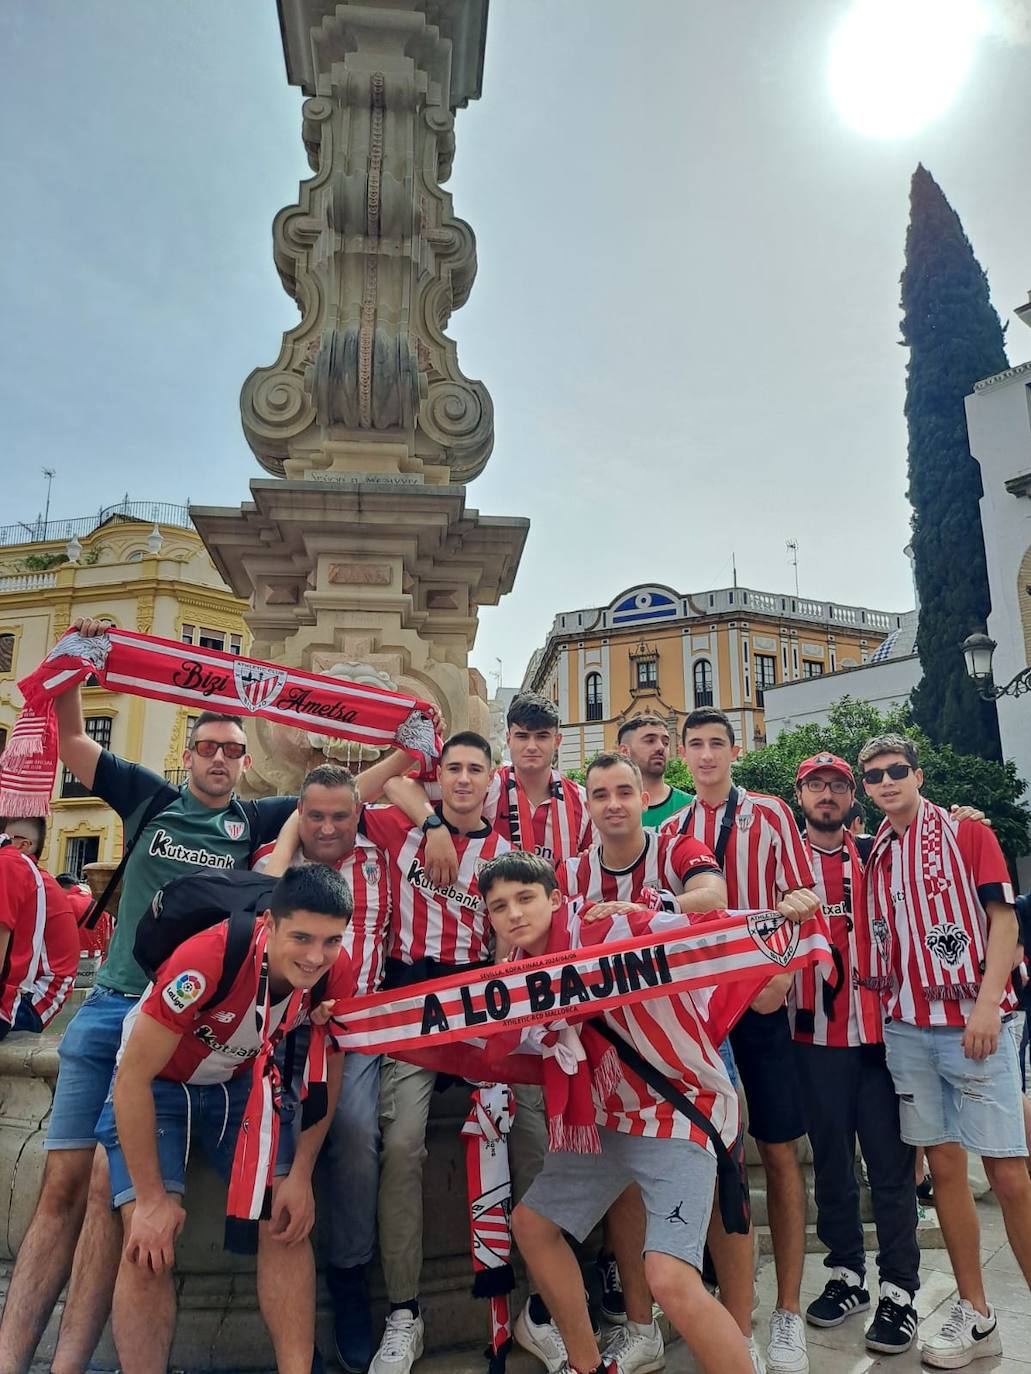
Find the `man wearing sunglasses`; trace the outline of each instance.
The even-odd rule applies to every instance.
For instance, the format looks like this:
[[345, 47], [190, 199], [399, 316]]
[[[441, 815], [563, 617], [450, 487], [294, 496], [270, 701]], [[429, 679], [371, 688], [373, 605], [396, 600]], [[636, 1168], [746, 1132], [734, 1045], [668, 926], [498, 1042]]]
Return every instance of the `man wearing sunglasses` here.
[[865, 1337], [868, 1349], [888, 1354], [905, 1352], [916, 1336], [917, 1316], [913, 1301], [920, 1280], [916, 1198], [913, 1189], [914, 1151], [900, 1136], [898, 1100], [885, 1061], [879, 996], [853, 978], [860, 961], [856, 935], [864, 920], [863, 862], [874, 840], [864, 835], [858, 844], [847, 828], [855, 797], [854, 774], [845, 759], [823, 752], [800, 763], [794, 792], [805, 822], [804, 841], [831, 936], [835, 965], [832, 976], [812, 968], [796, 975], [788, 1006], [813, 1158], [818, 1237], [829, 1250], [823, 1263], [831, 1272], [822, 1294], [807, 1307], [806, 1320], [815, 1327], [837, 1327], [853, 1314], [869, 1311], [870, 1297], [865, 1278], [865, 1250], [854, 1158], [857, 1134], [866, 1160], [878, 1238], [879, 1302]]
[[899, 1097], [901, 1134], [908, 1144], [925, 1147], [934, 1181], [937, 1210], [959, 1294], [941, 1330], [920, 1346], [924, 1363], [936, 1368], [962, 1368], [976, 1359], [1001, 1355], [1003, 1349], [996, 1316], [986, 1301], [980, 1259], [978, 1221], [967, 1178], [965, 1150], [979, 1154], [1003, 1213], [1008, 1239], [1025, 1279], [1031, 1284], [1031, 1194], [1018, 1065], [1001, 1024], [1016, 1005], [1010, 978], [1019, 936], [1008, 869], [995, 836], [988, 827], [953, 817], [921, 796], [922, 773], [912, 741], [898, 734], [872, 738], [860, 752], [859, 763], [866, 792], [885, 815], [864, 875], [867, 923], [863, 940], [861, 978], [882, 997], [887, 1061]]
[[[53, 1367], [56, 1374], [85, 1369], [106, 1320], [121, 1245], [116, 1215], [111, 1212], [106, 1167], [94, 1166], [95, 1130], [114, 1070], [123, 1020], [149, 982], [133, 958], [134, 930], [157, 889], [175, 877], [198, 869], [245, 867], [254, 848], [276, 836], [297, 798], [265, 799], [243, 805], [234, 792], [249, 763], [245, 735], [238, 718], [207, 712], [197, 718], [182, 758], [188, 781], [179, 789], [142, 765], [115, 756], [86, 734], [78, 686], [55, 700], [61, 761], [83, 785], [119, 813], [126, 844], [140, 831], [123, 874], [117, 926], [95, 987], [66, 1030], [60, 1047], [61, 1065], [46, 1142], [47, 1162], [41, 1195], [12, 1276], [0, 1334], [0, 1369], [9, 1374], [26, 1370], [70, 1271], [71, 1281]], [[88, 637], [105, 632], [109, 622], [82, 618], [72, 627]], [[91, 1205], [83, 1226], [88, 1193]]]

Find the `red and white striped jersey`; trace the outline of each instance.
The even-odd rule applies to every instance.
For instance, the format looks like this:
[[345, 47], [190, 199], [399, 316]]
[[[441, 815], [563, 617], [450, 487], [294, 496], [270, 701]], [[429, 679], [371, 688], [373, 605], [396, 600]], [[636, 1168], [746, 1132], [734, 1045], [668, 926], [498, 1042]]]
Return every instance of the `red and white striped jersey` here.
[[[354, 850], [332, 866], [345, 878], [351, 891], [354, 910], [341, 946], [350, 958], [355, 978], [355, 996], [361, 996], [378, 991], [383, 977], [385, 944], [389, 929], [391, 908], [389, 859], [377, 847], [359, 838]], [[253, 857], [252, 869], [263, 872], [276, 843], [269, 842], [258, 849]], [[291, 860], [292, 865], [308, 864], [299, 848]]]
[[[144, 1014], [181, 1036], [178, 1046], [158, 1077], [175, 1082], [199, 1084], [221, 1083], [245, 1074], [262, 1047], [262, 1034], [258, 1027], [257, 999], [261, 965], [254, 949], [260, 927], [256, 922], [249, 951], [226, 997], [217, 1004], [205, 1005], [217, 985], [222, 972], [229, 922], [222, 922], [187, 939], [160, 969], [159, 975], [130, 1010], [123, 1024], [120, 1055], [139, 1015]], [[343, 953], [330, 971], [325, 1000], [353, 997], [350, 962]], [[271, 1005], [266, 1033], [270, 1034], [279, 1026], [290, 1000], [289, 996]], [[307, 1020], [308, 994], [304, 996], [297, 1025]]]
[[[863, 864], [852, 837], [846, 834], [842, 845], [832, 850], [823, 850], [804, 840], [815, 879], [815, 890], [820, 899], [835, 954], [835, 978], [831, 989], [822, 966], [813, 965], [796, 974], [788, 999], [788, 1012], [795, 1041], [840, 1049], [883, 1041], [883, 1017], [878, 996], [859, 984], [859, 960], [855, 929], [865, 921]], [[825, 999], [832, 991], [833, 995], [829, 1010]]]
[[553, 863], [556, 868], [568, 858], [586, 849], [593, 841], [593, 833], [584, 788], [553, 770], [551, 777], [551, 796], [534, 808], [530, 802], [511, 765], [504, 765], [495, 772], [484, 806], [484, 818], [516, 849], [529, 850]]
[[658, 833], [646, 830], [644, 834], [644, 846], [633, 864], [621, 870], [612, 869], [603, 864], [603, 846], [595, 844], [582, 853], [566, 861], [557, 871], [560, 888], [568, 898], [578, 897], [590, 902], [616, 901], [637, 902], [644, 889], [667, 890], [679, 895], [690, 877], [703, 873], [720, 873], [715, 857], [705, 845], [692, 837]]
[[[728, 836], [724, 857], [723, 870], [728, 890], [728, 907], [733, 909], [770, 910], [789, 892], [799, 888], [813, 889], [815, 879], [795, 818], [784, 801], [776, 797], [750, 793], [739, 787], [733, 789], [737, 802], [733, 825]], [[662, 833], [691, 834], [715, 853], [727, 802], [714, 807], [697, 798], [691, 805], [663, 825]]]
[[[1014, 895], [1005, 860], [992, 829], [976, 821], [955, 821], [945, 810], [922, 798], [917, 816], [900, 837], [886, 819], [878, 832], [866, 871], [866, 894], [872, 938], [869, 943], [876, 983], [882, 986], [889, 1018], [924, 1027], [964, 1027], [980, 987], [988, 937], [987, 902], [1013, 903]], [[1014, 1010], [1017, 1001], [1009, 985], [1001, 1006], [1004, 1012]]]
[[426, 871], [425, 834], [397, 807], [364, 806], [359, 826], [366, 838], [381, 849], [389, 860], [392, 913], [387, 955], [408, 965], [429, 957], [446, 964], [476, 963], [488, 959], [491, 931], [476, 879], [484, 862], [511, 849], [510, 844], [487, 824], [468, 835], [451, 831], [458, 859], [458, 872], [455, 883], [444, 889], [433, 886]]
[[11, 932], [0, 976], [0, 1020], [13, 1026], [22, 998], [28, 1000], [45, 1026], [57, 1015], [70, 991], [78, 965], [79, 946], [75, 921], [65, 894], [54, 878], [11, 844], [0, 847], [0, 923]]
[[[732, 984], [725, 990], [715, 989], [678, 994], [603, 1013], [605, 1021], [655, 1067], [709, 1119], [729, 1148], [735, 1142], [740, 1126], [738, 1098], [705, 1024], [714, 998], [734, 993]], [[598, 1126], [633, 1135], [688, 1139], [712, 1152], [707, 1135], [623, 1064], [621, 1081], [604, 1102], [595, 1101]], [[566, 907], [570, 949], [617, 941], [681, 926], [692, 918], [670, 913], [637, 913], [618, 915], [588, 924], [582, 923], [582, 909], [571, 903]]]
[[46, 916], [43, 942], [35, 978], [27, 994], [43, 1026], [48, 1026], [61, 1010], [73, 986], [79, 963], [80, 945], [78, 928], [67, 893], [48, 870], [38, 869], [45, 891]]

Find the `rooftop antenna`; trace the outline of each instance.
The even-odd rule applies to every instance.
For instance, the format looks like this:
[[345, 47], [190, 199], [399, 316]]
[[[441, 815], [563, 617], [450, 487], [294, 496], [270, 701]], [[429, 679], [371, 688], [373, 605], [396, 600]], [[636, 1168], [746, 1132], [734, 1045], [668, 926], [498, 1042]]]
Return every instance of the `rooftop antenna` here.
[[734, 589], [737, 589], [738, 585], [736, 563], [736, 555], [732, 550], [732, 565], [733, 585]]
[[42, 537], [45, 541], [47, 537], [47, 527], [48, 523], [52, 483], [55, 475], [55, 470], [44, 466], [41, 470], [47, 481], [47, 490]]
[[502, 659], [498, 657], [495, 660], [497, 667], [495, 671], [492, 675], [496, 678], [495, 691], [495, 698], [500, 693], [503, 677], [503, 668]]
[[797, 539], [788, 539], [786, 542], [786, 548], [791, 557], [794, 570], [795, 594], [797, 598], [799, 594], [798, 569], [798, 543]]

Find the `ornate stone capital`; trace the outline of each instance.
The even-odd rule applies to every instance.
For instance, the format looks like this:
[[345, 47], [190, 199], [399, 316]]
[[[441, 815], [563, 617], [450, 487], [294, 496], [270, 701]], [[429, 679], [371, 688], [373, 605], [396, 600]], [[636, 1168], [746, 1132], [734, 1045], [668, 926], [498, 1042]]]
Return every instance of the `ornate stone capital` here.
[[[453, 214], [451, 198], [441, 185], [450, 173], [454, 148], [453, 33], [468, 41], [469, 13], [483, 11], [481, 0], [455, 0], [411, 9], [343, 2], [333, 9], [314, 0], [282, 1], [284, 34], [299, 32], [299, 10], [311, 22], [309, 53], [293, 59], [305, 69], [299, 83], [314, 91], [303, 107], [303, 138], [314, 175], [301, 186], [297, 204], [281, 211], [274, 223], [274, 256], [284, 287], [298, 305], [302, 320], [285, 335], [277, 363], [253, 372], [242, 389], [241, 408], [245, 436], [265, 469], [276, 476], [302, 477], [310, 470], [424, 472], [427, 481], [468, 482], [482, 470], [493, 446], [493, 410], [486, 387], [462, 375], [454, 342], [444, 334], [453, 311], [466, 301], [476, 272], [475, 238], [469, 226]], [[464, 83], [468, 84], [469, 55], [464, 53]]]

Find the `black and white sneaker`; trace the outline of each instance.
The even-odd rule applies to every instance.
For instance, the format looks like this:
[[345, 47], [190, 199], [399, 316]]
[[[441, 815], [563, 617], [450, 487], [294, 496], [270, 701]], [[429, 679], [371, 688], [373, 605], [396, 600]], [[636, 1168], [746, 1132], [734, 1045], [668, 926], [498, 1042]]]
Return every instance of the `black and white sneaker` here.
[[846, 1318], [855, 1313], [867, 1311], [870, 1307], [870, 1296], [864, 1285], [864, 1277], [845, 1267], [834, 1267], [821, 1295], [807, 1308], [806, 1319], [809, 1324], [823, 1328], [835, 1327], [844, 1322]]
[[614, 1256], [601, 1251], [596, 1258], [596, 1266], [601, 1282], [601, 1313], [605, 1320], [611, 1324], [622, 1325], [627, 1321], [625, 1302], [618, 1267]]
[[872, 1322], [866, 1332], [865, 1343], [868, 1349], [887, 1354], [902, 1353], [909, 1350], [915, 1338], [917, 1329], [917, 1313], [912, 1301], [912, 1295], [897, 1286], [881, 1282], [879, 1302]]

